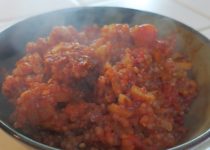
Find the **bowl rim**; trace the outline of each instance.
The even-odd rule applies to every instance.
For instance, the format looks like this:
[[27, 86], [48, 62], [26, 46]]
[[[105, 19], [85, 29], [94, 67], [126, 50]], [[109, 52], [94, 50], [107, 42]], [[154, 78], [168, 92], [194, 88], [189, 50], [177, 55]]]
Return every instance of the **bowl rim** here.
[[[138, 9], [134, 9], [125, 7], [120, 7], [112, 6], [114, 7], [108, 6], [85, 6], [87, 7], [81, 6], [83, 7], [77, 6], [79, 7], [73, 7], [55, 10], [43, 13], [29, 17], [17, 22], [0, 32], [0, 34], [2, 34], [6, 32], [12, 28], [14, 28], [18, 25], [26, 21], [31, 19], [40, 17], [44, 15], [49, 15], [52, 13], [58, 13], [68, 11], [78, 11], [82, 10], [101, 9], [112, 9], [125, 10], [144, 13], [153, 16], [160, 17], [171, 20], [172, 21], [176, 24], [186, 29], [195, 34], [200, 38], [203, 42], [210, 43], [210, 39], [209, 39], [191, 27], [175, 19], [162, 15], [152, 12]], [[1, 117], [0, 119], [0, 129], [2, 129], [11, 136], [18, 140], [35, 148], [37, 148], [45, 150], [61, 150], [58, 148], [52, 147], [45, 144], [43, 144], [32, 139], [26, 136], [20, 132], [16, 130], [8, 124], [3, 121]], [[198, 136], [188, 141], [170, 148], [167, 149], [169, 150], [179, 150], [188, 149], [193, 147], [210, 138], [210, 128], [208, 129]]]

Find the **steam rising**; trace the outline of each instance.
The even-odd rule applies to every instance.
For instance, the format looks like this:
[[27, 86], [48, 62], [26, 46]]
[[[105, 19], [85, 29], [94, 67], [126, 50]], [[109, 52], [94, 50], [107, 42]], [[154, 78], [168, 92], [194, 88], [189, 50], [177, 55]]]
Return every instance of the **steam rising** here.
[[[0, 61], [0, 65], [10, 69], [13, 66], [15, 61], [19, 59], [24, 52], [25, 46], [27, 42], [36, 40], [39, 37], [45, 37], [51, 31], [54, 26], [65, 25], [73, 25], [79, 29], [85, 26], [93, 24], [99, 24], [99, 25], [115, 23], [128, 23], [132, 26], [137, 24], [150, 23], [155, 25], [158, 29], [162, 36], [168, 35], [172, 33], [176, 33], [176, 37], [178, 42], [177, 48], [188, 52], [192, 58], [196, 73], [196, 79], [200, 82], [200, 86], [203, 86], [210, 91], [210, 87], [205, 84], [210, 85], [209, 75], [210, 69], [210, 65], [209, 61], [210, 55], [209, 46], [200, 38], [189, 29], [171, 20], [164, 17], [148, 13], [141, 12], [137, 12], [132, 10], [111, 8], [112, 9], [102, 8], [86, 8], [84, 9], [75, 9], [63, 10], [56, 12], [50, 13], [29, 19], [25, 21], [19, 23], [5, 31], [1, 34], [0, 39], [0, 55], [5, 57]], [[189, 135], [197, 135], [199, 134], [209, 127], [210, 122], [204, 118], [209, 113], [210, 108], [208, 110], [210, 96], [206, 89], [202, 89], [201, 93], [205, 93], [206, 97], [200, 96], [197, 102], [201, 101], [200, 106], [201, 110], [196, 109], [197, 107], [190, 113], [191, 116], [195, 115], [194, 119], [201, 122], [195, 125], [190, 125], [191, 131]], [[200, 118], [197, 116], [204, 116], [204, 117]], [[193, 122], [190, 119], [189, 122]], [[207, 126], [202, 126], [204, 124]]]

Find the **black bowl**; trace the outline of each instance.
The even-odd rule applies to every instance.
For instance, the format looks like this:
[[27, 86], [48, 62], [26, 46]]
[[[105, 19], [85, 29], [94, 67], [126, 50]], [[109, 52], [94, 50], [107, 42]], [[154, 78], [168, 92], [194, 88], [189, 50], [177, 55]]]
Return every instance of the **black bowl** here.
[[[183, 149], [187, 149], [198, 144], [206, 139], [210, 136], [210, 91], [210, 41], [198, 32], [187, 26], [175, 20], [156, 14], [148, 12], [130, 9], [113, 7], [88, 7], [84, 8], [73, 8], [56, 11], [33, 17], [20, 22], [8, 28], [0, 34], [0, 71], [4, 69], [11, 70], [14, 66], [15, 62], [24, 55], [24, 51], [26, 43], [34, 40], [40, 37], [47, 36], [53, 26], [60, 25], [72, 25], [78, 28], [81, 28], [88, 25], [95, 24], [101, 25], [115, 23], [126, 23], [132, 26], [137, 24], [150, 23], [156, 25], [161, 34], [160, 36], [166, 35], [171, 33], [175, 33], [178, 40], [177, 47], [181, 50], [186, 51], [191, 59], [193, 64], [193, 76], [197, 82], [199, 87], [199, 93], [190, 110], [185, 120], [185, 124], [189, 128], [189, 132], [185, 139], [177, 146], [170, 149], [172, 150]], [[49, 150], [55, 150], [55, 148], [42, 144], [31, 139], [12, 127], [8, 120], [8, 117], [12, 110], [5, 97], [1, 93], [0, 98], [0, 122], [1, 128], [14, 137], [37, 148]], [[3, 76], [1, 73], [0, 77], [1, 85], [3, 80]]]

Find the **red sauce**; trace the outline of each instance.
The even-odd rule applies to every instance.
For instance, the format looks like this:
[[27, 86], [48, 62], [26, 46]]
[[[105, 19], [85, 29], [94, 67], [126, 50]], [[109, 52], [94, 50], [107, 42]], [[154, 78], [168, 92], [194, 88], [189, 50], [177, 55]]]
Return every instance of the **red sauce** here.
[[158, 30], [152, 25], [147, 24], [130, 27], [125, 24], [110, 24], [100, 28], [96, 26], [89, 27], [81, 31], [77, 31], [73, 26], [65, 27], [55, 27], [47, 38], [40, 38], [35, 42], [28, 43], [26, 47], [26, 55], [16, 63], [16, 67], [11, 74], [7, 76], [3, 84], [3, 92], [8, 98], [15, 109], [11, 116], [14, 127], [19, 129], [36, 140], [49, 145], [64, 149], [72, 150], [76, 149], [99, 150], [148, 150], [163, 149], [171, 147], [177, 144], [186, 132], [184, 125], [184, 116], [197, 92], [197, 86], [195, 82], [188, 77], [187, 73], [191, 68], [191, 64], [187, 57], [183, 54], [175, 51], [174, 40], [170, 38], [158, 39]]

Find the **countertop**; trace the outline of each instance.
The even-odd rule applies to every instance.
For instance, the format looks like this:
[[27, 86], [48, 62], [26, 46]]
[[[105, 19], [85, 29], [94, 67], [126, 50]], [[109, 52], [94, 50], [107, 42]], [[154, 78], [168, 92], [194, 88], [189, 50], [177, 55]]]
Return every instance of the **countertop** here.
[[[38, 14], [64, 8], [83, 6], [116, 6], [144, 10], [157, 13], [163, 15], [167, 16], [184, 23], [198, 31], [208, 38], [210, 39], [210, 10], [209, 12], [210, 1], [208, 0], [197, 1], [193, 0], [0, 0], [0, 32], [17, 22], [24, 19]], [[6, 133], [0, 129], [0, 150], [35, 150], [35, 149], [17, 140]], [[199, 145], [193, 148], [193, 150], [210, 150], [210, 138]]]

